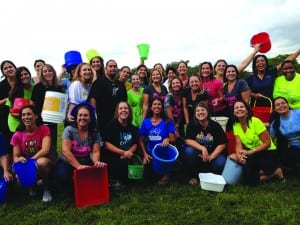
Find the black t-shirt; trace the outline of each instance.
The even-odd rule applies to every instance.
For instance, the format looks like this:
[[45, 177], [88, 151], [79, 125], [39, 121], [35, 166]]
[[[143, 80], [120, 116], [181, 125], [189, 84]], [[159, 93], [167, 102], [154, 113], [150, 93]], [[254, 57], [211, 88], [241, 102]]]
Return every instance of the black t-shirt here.
[[[193, 120], [188, 124], [186, 132], [186, 139], [190, 139], [194, 140], [200, 144], [201, 145], [206, 147], [210, 155], [218, 145], [225, 144], [227, 143], [227, 139], [225, 134], [221, 126], [216, 122], [210, 119], [207, 128], [204, 130], [201, 125], [197, 122], [196, 124], [194, 120]], [[221, 153], [226, 154], [226, 150]]]
[[193, 118], [195, 108], [196, 104], [202, 101], [204, 101], [208, 100], [209, 96], [207, 92], [205, 90], [203, 93], [199, 93], [194, 101], [192, 98], [191, 89], [192, 88], [188, 87], [184, 89], [183, 90], [183, 94], [182, 92], [183, 98], [186, 98], [187, 105], [188, 109], [189, 117], [190, 122]]
[[138, 128], [134, 126], [131, 124], [129, 124], [125, 127], [121, 126], [117, 119], [112, 119], [114, 120], [109, 121], [103, 132], [103, 141], [105, 142], [109, 142], [117, 147], [122, 149], [124, 150], [128, 150], [132, 145], [137, 144], [138, 144]]
[[93, 84], [90, 91], [88, 99], [94, 98], [96, 102], [96, 108], [97, 118], [99, 123], [98, 125], [101, 132], [102, 132], [105, 126], [113, 117], [116, 105], [121, 101], [127, 101], [127, 92], [125, 86], [122, 82], [115, 80], [117, 81], [112, 81], [108, 79], [105, 77], [99, 77]]
[[[8, 131], [8, 125], [7, 120], [8, 122], [9, 107], [5, 105], [5, 103], [2, 105], [0, 105], [0, 132], [5, 133]], [[0, 82], [0, 100], [4, 99], [8, 97], [8, 94], [11, 88], [8, 83], [6, 77], [4, 80]]]

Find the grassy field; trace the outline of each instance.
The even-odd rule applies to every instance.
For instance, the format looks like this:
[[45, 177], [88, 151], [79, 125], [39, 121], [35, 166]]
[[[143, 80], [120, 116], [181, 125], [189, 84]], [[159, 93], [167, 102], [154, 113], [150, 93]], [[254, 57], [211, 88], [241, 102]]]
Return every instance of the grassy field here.
[[154, 184], [148, 185], [137, 183], [125, 190], [110, 193], [110, 202], [95, 206], [78, 209], [75, 208], [74, 199], [71, 195], [62, 199], [55, 196], [53, 201], [49, 203], [45, 203], [41, 202], [41, 196], [29, 197], [28, 192], [19, 187], [15, 187], [14, 193], [10, 193], [8, 197], [7, 202], [0, 206], [0, 224], [104, 224], [179, 224], [250, 224], [281, 225], [285, 224], [296, 225], [300, 225], [300, 198], [299, 196], [300, 184], [299, 180], [293, 179], [289, 179], [285, 183], [271, 182], [254, 187], [249, 187], [241, 185], [235, 186], [226, 186], [223, 192], [219, 193], [204, 191], [198, 185], [192, 186], [185, 184], [174, 182], [165, 187], [161, 187]]
[[180, 225], [187, 224], [226, 224], [234, 225], [239, 224], [248, 225], [300, 225], [300, 179], [292, 173], [287, 178], [286, 182], [273, 181], [253, 187], [243, 186], [245, 185], [225, 186], [224, 192], [218, 193], [201, 190], [199, 185], [191, 186], [185, 183], [173, 180], [171, 183], [164, 187], [139, 181], [122, 191], [116, 191], [110, 192], [110, 202], [104, 204], [78, 209], [75, 207], [73, 193], [63, 198], [54, 193], [54, 198], [52, 202], [44, 204], [41, 200], [41, 193], [35, 197], [29, 197], [28, 191], [16, 185], [9, 188], [6, 202], [0, 206], [0, 224], [20, 224], [24, 225], [41, 224], [99, 224], [103, 225], [130, 224], [134, 225], [153, 224], [159, 225], [176, 224]]

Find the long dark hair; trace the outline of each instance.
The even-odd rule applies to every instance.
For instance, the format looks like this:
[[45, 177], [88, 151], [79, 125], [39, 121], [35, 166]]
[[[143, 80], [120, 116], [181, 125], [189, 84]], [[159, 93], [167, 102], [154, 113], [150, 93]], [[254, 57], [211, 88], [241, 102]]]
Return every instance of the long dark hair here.
[[168, 118], [164, 111], [164, 101], [159, 97], [154, 97], [151, 101], [149, 105], [149, 110], [148, 108], [147, 116], [145, 117], [149, 117], [149, 118], [153, 116], [153, 113], [151, 109], [152, 106], [154, 101], [156, 100], [160, 101], [162, 105], [162, 109], [160, 113], [160, 117], [165, 120], [168, 120]]
[[[20, 114], [22, 118], [22, 114], [23, 110], [29, 108], [27, 109], [31, 109], [31, 110], [34, 114], [34, 115], [38, 116], [36, 120], [36, 125], [37, 127], [43, 124], [40, 114], [39, 115], [36, 109], [33, 105], [25, 105], [27, 106], [23, 106], [21, 109]], [[17, 131], [21, 131], [21, 132], [26, 130], [26, 128], [21, 118], [21, 122], [17, 129]]]
[[264, 59], [266, 63], [266, 67], [265, 74], [267, 73], [269, 65], [268, 59], [265, 55], [260, 54], [256, 55], [253, 59], [252, 64], [252, 68], [253, 74], [257, 74], [256, 62], [259, 57], [265, 58]]
[[18, 67], [16, 71], [16, 81], [14, 87], [10, 90], [9, 95], [9, 99], [12, 105], [13, 105], [15, 98], [23, 98], [24, 96], [24, 87], [21, 80], [21, 72], [25, 70], [29, 75], [31, 80], [31, 74], [29, 70], [29, 69], [24, 66], [20, 66], [22, 67]]
[[129, 125], [130, 124], [132, 123], [133, 114], [132, 116], [132, 111], [131, 107], [128, 102], [124, 101], [121, 101], [116, 105], [114, 113], [114, 118], [117, 119], [118, 117], [118, 112], [119, 106], [121, 103], [125, 103], [127, 106], [129, 110], [129, 113], [127, 121]]
[[81, 108], [85, 108], [86, 109], [89, 111], [89, 115], [91, 119], [90, 123], [88, 125], [88, 131], [89, 135], [93, 133], [92, 132], [96, 131], [96, 123], [94, 117], [95, 119], [94, 112], [91, 108], [92, 107], [90, 107], [86, 105], [81, 105], [83, 106], [80, 106], [76, 109], [74, 123], [73, 122], [72, 126], [78, 128], [77, 122], [78, 112]]

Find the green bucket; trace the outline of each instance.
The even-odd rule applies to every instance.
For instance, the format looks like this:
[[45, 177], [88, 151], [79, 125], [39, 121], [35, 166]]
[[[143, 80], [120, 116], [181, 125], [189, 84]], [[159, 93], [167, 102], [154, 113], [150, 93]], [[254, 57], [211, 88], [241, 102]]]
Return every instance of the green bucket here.
[[128, 165], [128, 177], [129, 179], [133, 179], [138, 180], [143, 178], [144, 165], [143, 164], [141, 159], [138, 155], [134, 154]]

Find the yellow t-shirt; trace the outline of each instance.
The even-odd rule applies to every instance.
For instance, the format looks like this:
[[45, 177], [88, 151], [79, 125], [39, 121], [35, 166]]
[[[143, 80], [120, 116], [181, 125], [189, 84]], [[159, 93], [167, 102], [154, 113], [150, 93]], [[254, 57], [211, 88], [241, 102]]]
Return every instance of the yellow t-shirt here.
[[273, 94], [273, 98], [279, 97], [280, 96], [286, 98], [289, 104], [289, 106], [293, 109], [300, 109], [300, 93], [299, 89], [300, 85], [300, 74], [296, 73], [294, 78], [292, 79], [294, 80], [286, 80], [285, 76], [281, 75], [275, 79]]
[[[243, 130], [240, 123], [234, 123], [233, 128], [234, 135], [236, 135], [240, 137], [242, 143], [245, 147], [249, 149], [253, 149], [262, 144], [262, 142], [259, 137], [259, 134], [265, 131], [266, 127], [263, 122], [259, 119], [253, 116], [249, 122], [249, 126], [245, 133]], [[268, 150], [275, 150], [276, 148], [275, 144], [272, 141], [270, 136], [271, 143], [270, 148], [269, 146]]]

